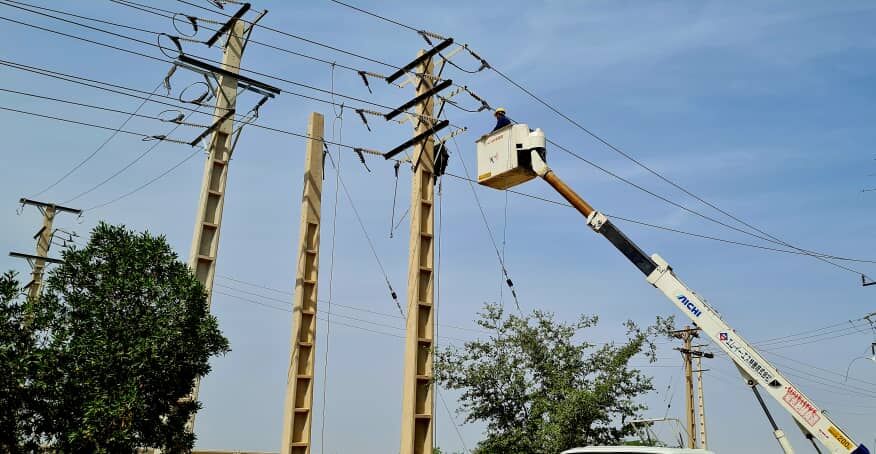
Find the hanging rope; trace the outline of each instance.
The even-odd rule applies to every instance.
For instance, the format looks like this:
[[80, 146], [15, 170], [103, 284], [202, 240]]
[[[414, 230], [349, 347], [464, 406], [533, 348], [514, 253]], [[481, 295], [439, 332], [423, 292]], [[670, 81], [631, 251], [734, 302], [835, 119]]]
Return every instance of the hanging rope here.
[[392, 239], [395, 228], [395, 213], [397, 201], [397, 192], [398, 188], [399, 176], [400, 162], [396, 161], [394, 165], [394, 173], [395, 179], [392, 205], [389, 238]]
[[[322, 398], [320, 444], [320, 453], [324, 454], [325, 448], [326, 403], [328, 372], [329, 350], [331, 327], [333, 280], [333, 274], [335, 262], [335, 252], [340, 179], [340, 152], [338, 166], [331, 160], [336, 173], [332, 223], [328, 293], [328, 297], [326, 301], [328, 308], [326, 315], [326, 333], [323, 368]], [[332, 142], [342, 143], [343, 111], [343, 104], [338, 112], [333, 103], [334, 118], [332, 122]], [[331, 96], [334, 103], [334, 76], [335, 64], [331, 65]], [[331, 157], [326, 144], [323, 142], [325, 155]], [[338, 126], [336, 138], [336, 123]]]
[[481, 203], [476, 190], [472, 182], [472, 179], [464, 159], [463, 160], [458, 143], [455, 137], [451, 137], [464, 169], [467, 179], [469, 185], [477, 205], [480, 211], [481, 216], [499, 262], [503, 276], [514, 300], [518, 312], [522, 315], [522, 311], [519, 304], [519, 300], [515, 290], [513, 281], [510, 277], [505, 264], [504, 259], [498, 248], [495, 237], [489, 225], [483, 205]]
[[[366, 228], [357, 208], [343, 179], [338, 178], [339, 184], [352, 208], [359, 225], [366, 239], [373, 256], [383, 276], [391, 296], [401, 315], [404, 317], [404, 312], [398, 300], [397, 294], [392, 286], [387, 273], [380, 259], [369, 233]], [[335, 169], [335, 163], [332, 155], [329, 151], [327, 154], [330, 163]]]
[[[508, 191], [503, 191], [505, 199], [504, 202], [504, 218], [503, 223], [502, 244], [501, 255], [503, 262], [506, 257], [506, 241], [507, 235], [508, 213], [508, 205], [509, 201], [508, 196]], [[503, 305], [504, 293], [503, 288], [504, 280], [500, 275], [499, 285], [500, 295], [499, 302], [500, 306]]]

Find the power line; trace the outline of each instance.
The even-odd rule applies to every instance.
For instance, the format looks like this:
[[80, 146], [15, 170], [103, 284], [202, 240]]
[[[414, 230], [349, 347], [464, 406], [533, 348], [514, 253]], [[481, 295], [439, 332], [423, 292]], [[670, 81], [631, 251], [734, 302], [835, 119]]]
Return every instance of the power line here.
[[[52, 183], [45, 187], [41, 190], [31, 196], [31, 198], [35, 198], [41, 195], [55, 187], [93, 158], [97, 154], [119, 134], [119, 130], [125, 127], [135, 115], [129, 115], [104, 141], [89, 154], [75, 165], [68, 171]], [[133, 112], [136, 114], [146, 105], [150, 98], [146, 97]], [[160, 82], [153, 91], [154, 95], [161, 86]]]
[[[618, 220], [643, 226], [693, 237], [715, 241], [730, 244], [776, 252], [799, 255], [809, 255], [802, 252], [765, 246], [701, 234], [695, 233], [638, 220], [613, 214], [603, 213], [608, 217]], [[505, 189], [504, 192], [540, 201], [549, 204], [571, 208], [571, 206], [567, 203], [511, 189]], [[876, 260], [871, 260], [842, 257], [825, 254], [822, 256], [830, 259], [863, 263], [876, 263]], [[446, 171], [444, 175], [464, 181], [472, 183], [478, 182], [468, 177], [454, 174]]]
[[[214, 293], [234, 298], [240, 301], [279, 311], [291, 313], [291, 309], [284, 308], [258, 302], [253, 300], [245, 299], [245, 300], [233, 295], [218, 291]], [[338, 321], [333, 321], [333, 323], [338, 325], [357, 329], [377, 334], [403, 339], [405, 338], [404, 336], [380, 331], [367, 328], [356, 325], [343, 323]], [[322, 321], [326, 321], [326, 319], [318, 316], [316, 318]]]
[[[334, 65], [341, 68], [358, 73], [363, 72], [367, 75], [382, 78], [386, 77], [381, 75], [367, 71], [363, 69], [345, 65], [339, 63], [292, 50], [250, 38], [248, 42], [282, 52], [330, 65]], [[182, 14], [180, 13], [166, 13], [160, 12], [168, 10], [152, 9], [148, 9], [142, 8], [133, 2], [110, 0], [115, 3], [165, 18], [175, 20], [174, 16], [169, 14]], [[199, 28], [210, 31], [216, 31], [219, 29], [199, 24]], [[192, 16], [196, 21], [203, 22], [212, 22], [203, 18]], [[127, 26], [113, 23], [109, 24], [127, 28]], [[99, 21], [98, 19], [94, 19], [82, 17], [86, 19]]]
[[170, 173], [199, 154], [203, 150], [197, 149], [161, 173], [142, 184], [134, 189], [120, 195], [105, 202], [95, 205], [83, 210], [87, 212], [107, 206], [130, 196], [144, 189]]
[[[369, 57], [345, 50], [326, 44], [284, 31], [267, 26], [260, 23], [256, 23], [255, 26], [278, 34], [325, 48], [347, 55], [384, 66], [396, 69], [401, 69], [401, 67], [385, 62]], [[129, 3], [141, 6], [134, 2], [129, 0], [110, 0], [116, 3]], [[231, 17], [231, 15], [222, 12], [212, 11], [215, 13], [227, 17]], [[162, 12], [168, 13], [168, 10], [163, 10]], [[158, 8], [152, 8], [158, 10]]]
[[[67, 200], [61, 203], [67, 204], [80, 198], [94, 191], [103, 186], [130, 168], [157, 148], [163, 141], [158, 140], [147, 148], [133, 159], [106, 178]], [[167, 135], [171, 134], [184, 124], [179, 123], [168, 131]], [[108, 202], [101, 205], [104, 206], [112, 202]]]
[[[864, 275], [862, 272], [830, 261], [821, 254], [794, 246], [744, 221], [697, 195], [649, 167], [568, 116], [540, 97], [496, 68], [482, 60], [484, 64], [495, 72], [501, 77], [573, 125], [604, 145], [670, 185], [739, 223], [767, 237], [765, 238], [747, 231], [735, 228], [700, 213], [694, 211], [661, 196], [615, 174], [609, 173], [614, 177], [626, 182], [666, 202], [697, 215], [750, 235], [791, 248], [836, 267], [860, 275]], [[422, 34], [420, 29], [411, 26], [336, 0], [329, 0], [376, 18]], [[577, 154], [554, 143], [549, 142], [578, 158], [608, 173], [607, 169], [599, 167]]]
[[[128, 119], [135, 118], [133, 117], [162, 121], [167, 122], [159, 117], [137, 113], [137, 111], [131, 112], [116, 109], [104, 106], [100, 106], [89, 104], [67, 99], [58, 98], [10, 89], [0, 87], [0, 92], [5, 92], [10, 93], [46, 100], [88, 108], [103, 111], [128, 115]], [[194, 124], [185, 122], [179, 122], [176, 124], [202, 128], [208, 128], [209, 125]]]
[[[397, 319], [404, 319], [401, 315], [375, 311], [370, 309], [339, 303], [332, 301], [331, 305], [347, 309], [366, 313], [383, 317]], [[263, 299], [282, 303], [289, 304], [289, 301], [271, 297], [224, 284], [216, 282], [216, 286], [236, 291], [248, 295], [257, 297]], [[284, 295], [291, 297], [292, 293], [271, 289], [260, 285], [226, 276], [221, 277], [238, 283], [268, 290], [276, 291]], [[456, 325], [440, 323], [441, 327], [482, 334], [491, 334], [487, 331], [473, 328], [469, 328]], [[327, 303], [326, 300], [320, 299], [319, 302]]]
[[[0, 110], [1, 110], [48, 119], [95, 128], [112, 131], [117, 131], [120, 133], [146, 138], [152, 138], [153, 136], [143, 133], [105, 126], [59, 117], [6, 107], [0, 106]], [[156, 140], [188, 145], [186, 142], [165, 137]]]
[[410, 30], [418, 33], [422, 33], [422, 30], [413, 27], [403, 23], [394, 20], [363, 9], [357, 7], [337, 0], [329, 0], [333, 2], [355, 10], [368, 15]]
[[[335, 95], [350, 100], [390, 110], [395, 108], [353, 96], [335, 92], [281, 77], [238, 66], [224, 65], [238, 70], [285, 83], [323, 93]], [[0, 19], [41, 30], [105, 47], [169, 64], [176, 64], [171, 60], [163, 59], [139, 52], [57, 31], [0, 16]], [[118, 34], [110, 31], [69, 20], [42, 13], [36, 13], [93, 30], [103, 32], [115, 36], [120, 37], [163, 50], [161, 45]], [[287, 92], [292, 95], [335, 105], [339, 104], [291, 92]], [[221, 62], [191, 53], [192, 56], [205, 61], [220, 64]], [[416, 112], [403, 111], [403, 113], [416, 117], [420, 117]], [[355, 109], [364, 113], [373, 113], [362, 109]], [[461, 129], [458, 125], [450, 125], [456, 128]], [[162, 33], [152, 32], [160, 35]]]

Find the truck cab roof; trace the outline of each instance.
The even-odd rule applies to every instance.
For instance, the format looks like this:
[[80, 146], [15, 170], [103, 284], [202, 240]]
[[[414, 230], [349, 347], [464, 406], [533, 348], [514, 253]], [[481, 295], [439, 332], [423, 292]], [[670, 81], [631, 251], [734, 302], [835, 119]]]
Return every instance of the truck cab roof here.
[[593, 447], [585, 447], [573, 448], [562, 452], [561, 454], [588, 454], [592, 453], [613, 454], [714, 454], [713, 452], [701, 449], [656, 447], [640, 446], [595, 446]]

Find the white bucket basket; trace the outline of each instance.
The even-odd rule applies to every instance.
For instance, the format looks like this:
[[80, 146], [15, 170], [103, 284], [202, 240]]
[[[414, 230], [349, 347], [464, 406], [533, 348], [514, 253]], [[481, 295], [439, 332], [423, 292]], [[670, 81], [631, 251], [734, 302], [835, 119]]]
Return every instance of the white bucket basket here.
[[544, 157], [545, 143], [545, 135], [539, 128], [531, 132], [527, 124], [516, 124], [506, 126], [500, 129], [485, 135], [476, 141], [477, 147], [478, 183], [493, 188], [503, 190], [533, 179], [536, 175], [531, 166], [531, 150], [541, 151]]

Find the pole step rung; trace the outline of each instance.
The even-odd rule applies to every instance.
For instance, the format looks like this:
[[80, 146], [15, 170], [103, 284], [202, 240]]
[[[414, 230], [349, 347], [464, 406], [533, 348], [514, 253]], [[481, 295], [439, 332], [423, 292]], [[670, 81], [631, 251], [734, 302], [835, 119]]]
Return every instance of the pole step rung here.
[[427, 344], [431, 344], [432, 343], [432, 339], [430, 339], [421, 337], [417, 339], [419, 343]]

